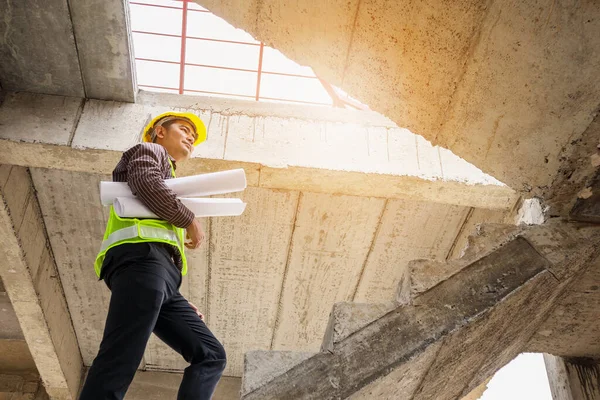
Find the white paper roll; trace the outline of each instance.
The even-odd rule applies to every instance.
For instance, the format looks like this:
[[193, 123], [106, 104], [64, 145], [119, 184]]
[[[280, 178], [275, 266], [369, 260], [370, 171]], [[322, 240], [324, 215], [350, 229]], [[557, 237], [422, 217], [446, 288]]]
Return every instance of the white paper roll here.
[[[245, 209], [246, 205], [241, 199], [235, 198], [180, 198], [180, 201], [198, 217], [235, 216], [241, 215]], [[119, 197], [114, 200], [113, 206], [117, 215], [124, 218], [157, 218], [159, 217], [146, 207], [141, 201], [136, 198], [128, 197]]]
[[[166, 185], [180, 197], [193, 197], [208, 196], [242, 191], [247, 187], [245, 172], [243, 169], [230, 170], [165, 180]], [[102, 205], [108, 205], [113, 204], [115, 198], [135, 198], [126, 182], [108, 182], [104, 181], [100, 183], [100, 194]]]

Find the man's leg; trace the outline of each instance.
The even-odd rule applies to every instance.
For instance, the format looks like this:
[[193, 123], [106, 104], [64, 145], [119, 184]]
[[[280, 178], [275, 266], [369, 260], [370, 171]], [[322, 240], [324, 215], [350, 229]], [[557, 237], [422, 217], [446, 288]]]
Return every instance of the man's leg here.
[[212, 395], [226, 365], [226, 355], [223, 347], [192, 308], [183, 296], [178, 294], [164, 303], [155, 326], [154, 333], [168, 345], [184, 357], [191, 365], [186, 368], [178, 394], [177, 400], [209, 400]]
[[163, 301], [165, 297], [165, 282], [164, 278], [153, 272], [160, 271], [160, 266], [155, 265], [155, 260], [149, 259], [142, 263], [127, 266], [111, 279], [111, 288], [112, 294], [103, 339], [101, 343], [99, 352], [90, 369], [79, 400], [122, 400], [141, 361], [147, 342], [154, 327]]

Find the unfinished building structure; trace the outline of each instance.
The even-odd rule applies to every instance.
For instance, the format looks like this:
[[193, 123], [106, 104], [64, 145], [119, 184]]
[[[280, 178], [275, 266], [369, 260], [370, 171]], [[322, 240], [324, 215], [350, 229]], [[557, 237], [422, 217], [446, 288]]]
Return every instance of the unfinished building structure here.
[[[522, 351], [544, 352], [555, 399], [600, 399], [600, 375], [600, 216], [597, 169], [600, 164], [600, 82], [600, 8], [596, 1], [440, 1], [424, 2], [361, 0], [319, 2], [199, 0], [203, 6], [300, 63], [311, 66], [321, 78], [340, 87], [387, 118], [375, 113], [137, 92], [126, 1], [9, 0], [0, 4], [0, 257], [0, 396], [10, 399], [75, 399], [101, 338], [110, 291], [96, 279], [92, 266], [108, 213], [98, 202], [98, 181], [106, 179], [123, 151], [138, 142], [148, 116], [172, 109], [196, 111], [208, 123], [208, 140], [180, 172], [189, 174], [243, 167], [250, 187], [242, 194], [249, 207], [243, 217], [207, 219], [208, 246], [190, 256], [190, 271], [181, 292], [204, 310], [210, 327], [223, 341], [230, 359], [216, 399], [461, 399]], [[173, 399], [185, 364], [155, 337], [151, 339], [128, 399]], [[535, 197], [547, 207], [545, 224], [527, 227], [513, 225], [522, 199]], [[449, 152], [428, 143], [442, 146], [507, 185], [502, 186]], [[467, 180], [458, 171], [472, 171]]]

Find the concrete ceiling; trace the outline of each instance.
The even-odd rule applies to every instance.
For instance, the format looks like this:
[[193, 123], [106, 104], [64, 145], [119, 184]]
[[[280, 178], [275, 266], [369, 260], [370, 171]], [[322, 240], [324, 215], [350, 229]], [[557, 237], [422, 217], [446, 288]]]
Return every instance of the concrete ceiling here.
[[127, 0], [97, 0], [75, 1], [68, 0], [30, 1], [8, 0], [0, 4], [0, 88], [7, 90], [124, 101], [134, 101], [137, 92], [131, 45]]
[[600, 104], [600, 81], [596, 78], [600, 59], [600, 9], [595, 1], [559, 2], [548, 0], [533, 2], [495, 1], [445, 1], [423, 2], [372, 0], [301, 2], [281, 0], [197, 0], [201, 5], [301, 64], [311, 66], [323, 79], [340, 86], [350, 94], [397, 123], [446, 148], [517, 190], [534, 191], [552, 184], [563, 157], [568, 156], [571, 145], [587, 128]]
[[[237, 218], [216, 218], [203, 221], [209, 238], [206, 247], [189, 255], [190, 271], [182, 287], [182, 293], [199, 306], [229, 353], [227, 376], [241, 376], [244, 351], [255, 349], [277, 349], [311, 351], [318, 350], [332, 305], [337, 301], [391, 302], [406, 264], [414, 258], [434, 258], [440, 260], [458, 257], [475, 225], [483, 221], [501, 222], [511, 215], [518, 196], [509, 188], [493, 184], [494, 180], [461, 160], [394, 126], [390, 121], [373, 113], [141, 93], [136, 104], [9, 92], [0, 108], [0, 126], [9, 126], [15, 117], [24, 122], [15, 129], [0, 131], [0, 162], [29, 167], [30, 179], [25, 168], [12, 167], [6, 194], [31, 179], [31, 191], [39, 202], [40, 212], [60, 279], [74, 333], [84, 364], [90, 365], [100, 343], [110, 293], [91, 268], [104, 231], [108, 211], [98, 203], [98, 182], [107, 179], [122, 151], [139, 141], [139, 132], [148, 117], [168, 109], [191, 110], [207, 120], [209, 141], [198, 149], [192, 160], [179, 166], [178, 173], [182, 175], [244, 167], [249, 187], [240, 196], [249, 204], [245, 214]], [[179, 356], [152, 337], [141, 367], [147, 370], [180, 371], [186, 366]], [[12, 199], [13, 206], [22, 208], [22, 202]]]
[[[360, 124], [359, 120], [307, 119], [305, 113], [266, 116], [260, 111], [242, 112], [224, 103], [216, 111], [204, 101], [145, 96], [135, 104], [83, 100], [82, 97], [132, 102], [136, 94], [125, 1], [7, 1], [0, 4], [0, 83], [5, 90], [45, 93], [55, 96], [9, 95], [0, 108], [0, 163], [27, 166], [20, 171], [34, 184], [44, 222], [38, 228], [47, 232], [51, 250], [46, 249], [44, 262], [57, 269], [65, 298], [84, 365], [90, 365], [100, 341], [110, 293], [91, 269], [108, 214], [98, 203], [98, 181], [106, 178], [121, 151], [139, 140], [139, 131], [150, 114], [167, 109], [195, 109], [213, 122], [210, 144], [181, 172], [196, 173], [235, 167], [246, 168], [250, 187], [240, 196], [250, 205], [242, 217], [204, 220], [209, 243], [190, 257], [190, 271], [181, 292], [205, 312], [209, 325], [225, 345], [229, 355], [228, 376], [240, 376], [244, 351], [255, 349], [318, 351], [332, 305], [337, 301], [384, 302], [392, 300], [406, 263], [416, 258], [451, 259], [459, 256], [477, 222], [506, 222], [517, 196], [501, 186], [459, 183], [451, 171], [465, 167], [419, 138], [408, 146], [396, 126]], [[600, 11], [591, 0], [572, 5], [547, 1], [531, 4], [490, 1], [433, 2], [427, 6], [377, 0], [306, 4], [286, 1], [201, 0], [201, 4], [303, 64], [398, 123], [451, 150], [516, 189], [550, 186], [570, 148], [590, 125], [600, 100], [600, 84], [596, 78], [600, 55]], [[152, 337], [141, 367], [150, 370], [182, 370], [186, 365], [157, 339]], [[595, 315], [597, 296], [587, 301], [585, 283], [556, 313], [573, 308], [580, 300], [591, 303], [574, 321]], [[562, 344], [570, 333], [557, 327], [563, 320], [557, 314], [546, 324]], [[4, 129], [17, 115], [25, 122], [17, 129]], [[586, 337], [597, 346], [595, 330]], [[318, 147], [323, 151], [311, 159], [311, 151]], [[560, 348], [566, 355], [578, 349]], [[2, 254], [17, 251], [14, 244]], [[407, 177], [405, 167], [416, 173]], [[335, 151], [342, 155], [331, 162]]]
[[[249, 204], [246, 212], [239, 218], [211, 218], [203, 221], [209, 242], [199, 251], [190, 253], [190, 271], [182, 286], [182, 293], [204, 311], [209, 325], [226, 347], [229, 357], [226, 375], [241, 376], [244, 352], [253, 349], [318, 350], [331, 308], [337, 301], [382, 302], [392, 300], [405, 265], [414, 258], [434, 258], [440, 260], [457, 256], [472, 225], [483, 220], [502, 220], [507, 211], [474, 210], [467, 207], [421, 202], [253, 188], [248, 188], [240, 197]], [[91, 267], [103, 233], [107, 211], [98, 205], [98, 184], [102, 176], [84, 173], [34, 168], [31, 172], [84, 361], [89, 366], [96, 353], [101, 338], [109, 297], [109, 290], [96, 279]], [[187, 365], [177, 355], [153, 337], [146, 352], [142, 369], [181, 370]]]

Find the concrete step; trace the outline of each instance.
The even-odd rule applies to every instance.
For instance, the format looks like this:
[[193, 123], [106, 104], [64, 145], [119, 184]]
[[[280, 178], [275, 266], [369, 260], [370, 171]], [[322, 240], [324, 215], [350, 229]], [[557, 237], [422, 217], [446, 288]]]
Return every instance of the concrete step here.
[[475, 231], [470, 234], [467, 239], [467, 246], [461, 259], [473, 260], [496, 249], [504, 244], [508, 241], [524, 231], [525, 227], [510, 224], [488, 223], [484, 223], [477, 225]]
[[377, 305], [338, 303], [333, 308], [321, 352], [316, 354], [296, 354], [288, 352], [249, 353], [244, 378], [247, 383], [242, 396], [243, 400], [293, 399], [391, 399], [400, 398], [449, 400], [463, 397], [522, 351], [551, 308], [555, 300], [573, 276], [586, 266], [600, 243], [600, 239], [592, 240], [582, 240], [582, 230], [565, 223], [516, 230], [500, 227], [484, 227], [479, 235], [472, 240], [473, 246], [462, 259], [448, 263], [438, 263], [422, 260], [412, 263], [399, 291], [399, 298], [407, 300], [399, 304], [381, 304]]
[[316, 353], [283, 351], [265, 351], [259, 350], [245, 353], [241, 392], [242, 398], [247, 394], [266, 384], [277, 376], [284, 374], [292, 368], [313, 356]]
[[459, 272], [476, 260], [492, 252], [519, 234], [523, 232], [524, 228], [513, 225], [501, 224], [479, 224], [475, 232], [468, 237], [468, 244], [463, 256], [459, 259], [442, 262], [426, 259], [419, 259], [410, 261], [401, 277], [395, 301], [399, 304], [411, 304], [413, 299]]
[[325, 351], [332, 352], [335, 345], [354, 333], [396, 308], [399, 305], [394, 302], [379, 304], [341, 302], [334, 305], [330, 314], [328, 323], [321, 348], [321, 351]]

